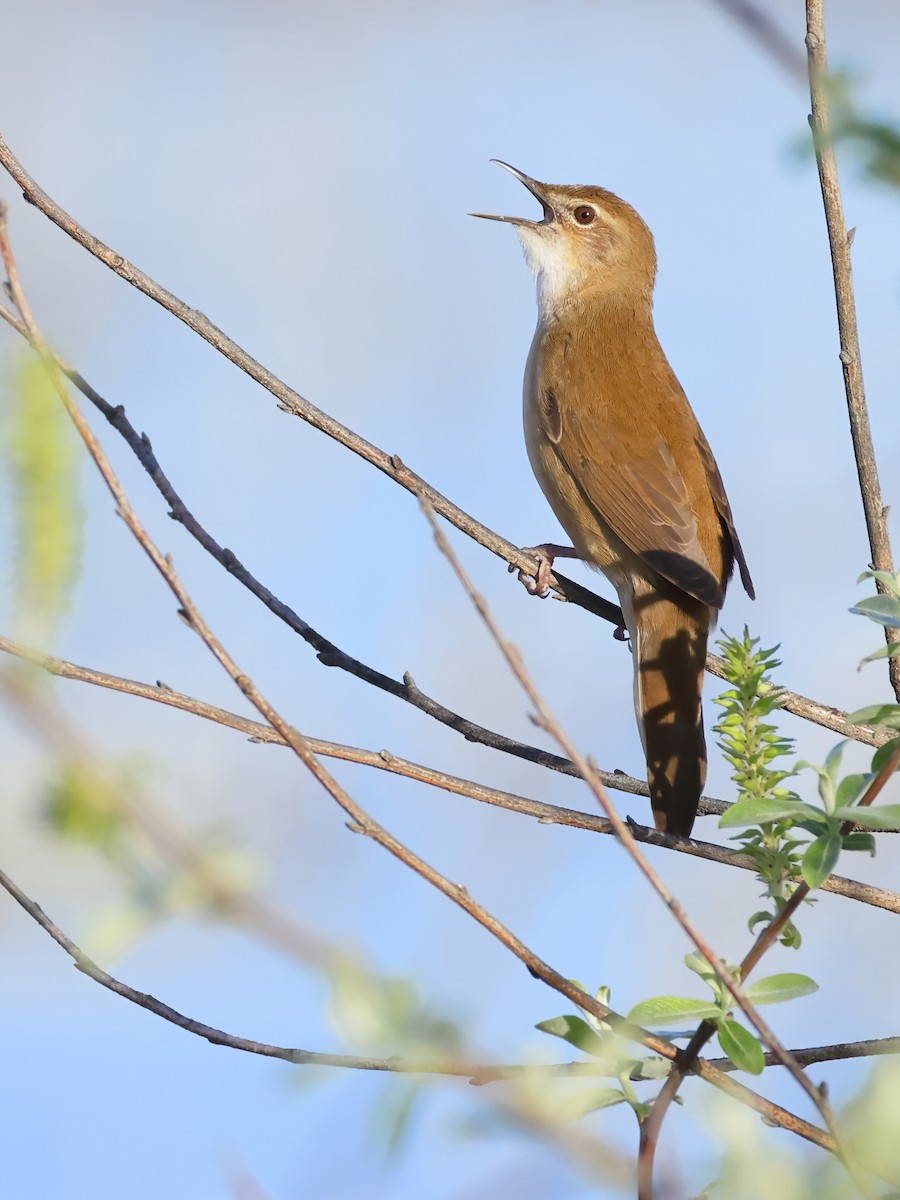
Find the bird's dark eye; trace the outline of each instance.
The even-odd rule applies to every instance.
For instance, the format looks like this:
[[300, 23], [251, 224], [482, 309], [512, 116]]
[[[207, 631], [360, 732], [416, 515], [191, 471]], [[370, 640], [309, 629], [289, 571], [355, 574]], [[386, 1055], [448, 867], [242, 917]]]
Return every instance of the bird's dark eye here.
[[596, 214], [595, 209], [587, 205], [583, 205], [574, 209], [574, 215], [577, 222], [582, 225], [588, 225], [594, 221]]

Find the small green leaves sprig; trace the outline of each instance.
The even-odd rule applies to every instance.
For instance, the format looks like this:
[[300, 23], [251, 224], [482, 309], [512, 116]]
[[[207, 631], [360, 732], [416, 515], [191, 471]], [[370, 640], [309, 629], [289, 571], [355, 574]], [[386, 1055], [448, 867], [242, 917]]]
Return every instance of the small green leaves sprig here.
[[[795, 888], [801, 868], [800, 848], [805, 840], [795, 838], [793, 830], [799, 798], [782, 783], [795, 772], [775, 764], [793, 754], [793, 740], [783, 737], [767, 718], [782, 706], [781, 692], [770, 677], [781, 663], [775, 656], [778, 648], [759, 649], [759, 638], [751, 638], [746, 626], [740, 639], [723, 634], [718, 644], [725, 662], [725, 677], [730, 687], [714, 700], [724, 713], [714, 727], [722, 754], [732, 767], [739, 799], [720, 820], [720, 828], [754, 826], [735, 836], [744, 851], [751, 858], [775, 912], [764, 909], [753, 913], [748, 922], [751, 933], [759, 923], [769, 923], [781, 912]], [[797, 948], [801, 941], [798, 929], [789, 921], [780, 935], [783, 944]]]
[[[810, 888], [817, 888], [832, 874], [843, 849], [876, 853], [873, 834], [857, 830], [844, 832], [847, 822], [873, 830], [900, 831], [900, 803], [859, 807], [872, 781], [896, 749], [898, 737], [876, 750], [869, 772], [839, 776], [845, 742], [832, 749], [822, 766], [799, 761], [793, 770], [807, 769], [816, 773], [821, 808], [806, 803], [779, 785], [788, 773], [770, 770], [769, 763], [791, 748], [762, 718], [778, 706], [778, 695], [767, 675], [777, 664], [773, 651], [759, 651], [745, 629], [742, 640], [727, 638], [722, 642], [731, 689], [717, 700], [727, 711], [716, 727], [725, 756], [734, 766], [740, 799], [720, 818], [720, 827], [750, 827], [741, 836], [779, 913], [793, 890], [798, 872]], [[885, 627], [900, 629], [900, 576], [872, 570], [861, 575], [859, 581], [874, 579], [884, 587], [885, 593], [863, 599], [851, 611]], [[848, 725], [867, 724], [900, 731], [900, 704], [866, 706], [847, 717]], [[889, 643], [869, 655], [862, 663], [900, 655], [900, 645]], [[799, 936], [794, 926], [787, 925], [781, 939], [785, 944], [799, 946]], [[750, 919], [751, 928], [771, 914], [760, 912]]]
[[[580, 1016], [567, 1015], [540, 1022], [536, 1029], [559, 1038], [604, 1065], [605, 1073], [617, 1080], [618, 1087], [595, 1088], [583, 1093], [579, 1099], [577, 1115], [623, 1103], [631, 1107], [641, 1122], [651, 1107], [635, 1095], [631, 1082], [664, 1078], [671, 1069], [670, 1061], [659, 1056], [636, 1057], [626, 1052], [624, 1039], [603, 1020], [584, 1010]], [[700, 999], [676, 996], [659, 996], [642, 1001], [633, 1007], [626, 1018], [630, 1023], [651, 1028], [707, 1021], [714, 1025], [721, 1050], [737, 1068], [755, 1074], [761, 1073], [765, 1066], [763, 1049], [755, 1036], [732, 1016], [733, 999], [710, 964], [699, 953], [689, 953], [684, 959], [686, 966], [701, 978], [711, 991], [711, 999]], [[755, 1005], [783, 1002], [813, 993], [818, 985], [806, 975], [784, 973], [757, 980], [744, 988], [745, 995]], [[609, 987], [599, 987], [594, 995], [601, 1003], [608, 1007], [610, 995]], [[661, 1035], [675, 1038], [688, 1035], [660, 1028]], [[726, 967], [738, 982], [740, 969], [726, 962]]]
[[[632, 1081], [664, 1078], [672, 1068], [669, 1061], [659, 1056], [635, 1057], [625, 1052], [625, 1041], [605, 1021], [582, 1009], [582, 1016], [566, 1015], [539, 1022], [536, 1026], [538, 1030], [562, 1039], [578, 1050], [603, 1064], [605, 1074], [617, 1080], [618, 1087], [595, 1087], [580, 1093], [570, 1111], [573, 1116], [585, 1115], [590, 1112], [624, 1103], [630, 1105], [640, 1123], [649, 1114], [650, 1105], [640, 1100], [631, 1085]], [[596, 1000], [608, 1007], [610, 999], [610, 987], [602, 986], [595, 991]], [[584, 990], [583, 984], [573, 981]]]
[[[723, 1052], [738, 1069], [757, 1075], [763, 1071], [765, 1064], [763, 1048], [755, 1036], [732, 1016], [733, 998], [706, 959], [696, 952], [685, 956], [685, 965], [702, 979], [712, 992], [712, 999], [704, 1000], [674, 996], [660, 996], [640, 1002], [628, 1014], [627, 1019], [637, 1024], [654, 1027], [663, 1024], [694, 1023], [701, 1020], [714, 1025], [719, 1044]], [[756, 1006], [783, 1002], [811, 994], [819, 987], [808, 975], [784, 973], [766, 977], [747, 984], [743, 990], [748, 1000]], [[739, 981], [739, 968], [729, 963], [724, 963], [728, 971]]]

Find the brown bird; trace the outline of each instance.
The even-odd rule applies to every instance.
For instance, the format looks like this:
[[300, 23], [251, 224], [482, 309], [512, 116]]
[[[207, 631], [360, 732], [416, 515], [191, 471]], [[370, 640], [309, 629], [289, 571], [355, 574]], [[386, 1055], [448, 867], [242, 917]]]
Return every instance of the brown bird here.
[[600, 569], [616, 588], [630, 638], [635, 666], [635, 708], [647, 765], [652, 810], [658, 830], [689, 835], [706, 776], [706, 753], [700, 696], [708, 639], [736, 561], [748, 596], [755, 594], [716, 462], [685, 395], [657, 339], [651, 310], [657, 258], [650, 230], [632, 207], [602, 187], [546, 185], [495, 159], [522, 182], [542, 205], [543, 219], [473, 214], [515, 225], [537, 285], [539, 318], [524, 374], [524, 422], [527, 451], [537, 481], [574, 546], [545, 545], [535, 548], [541, 566], [528, 588], [544, 595], [554, 556], [577, 557]]

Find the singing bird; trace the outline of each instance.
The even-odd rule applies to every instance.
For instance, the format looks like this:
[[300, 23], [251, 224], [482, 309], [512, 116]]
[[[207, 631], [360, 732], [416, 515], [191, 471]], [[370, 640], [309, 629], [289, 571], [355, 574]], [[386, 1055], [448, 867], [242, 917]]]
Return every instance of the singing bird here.
[[538, 321], [525, 371], [523, 398], [525, 439], [532, 470], [573, 547], [546, 544], [535, 548], [540, 567], [529, 588], [544, 595], [554, 557], [576, 557], [603, 571], [618, 593], [634, 657], [636, 715], [647, 766], [651, 804], [657, 829], [676, 834], [690, 834], [706, 775], [706, 751], [700, 702], [708, 639], [736, 561], [747, 595], [755, 593], [714, 456], [657, 338], [651, 311], [657, 263], [652, 234], [634, 208], [600, 187], [547, 185], [500, 161], [492, 159], [514, 175], [542, 205], [542, 219], [472, 214], [514, 225], [537, 283]]

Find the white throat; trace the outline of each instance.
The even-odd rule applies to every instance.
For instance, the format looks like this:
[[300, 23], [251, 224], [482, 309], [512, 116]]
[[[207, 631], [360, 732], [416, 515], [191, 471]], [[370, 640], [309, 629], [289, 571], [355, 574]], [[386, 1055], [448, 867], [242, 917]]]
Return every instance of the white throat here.
[[543, 316], [550, 316], [564, 308], [578, 289], [583, 275], [583, 270], [564, 240], [542, 229], [526, 226], [518, 226], [517, 231], [529, 269], [536, 278], [538, 305]]

